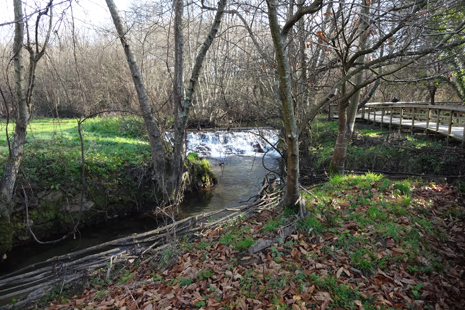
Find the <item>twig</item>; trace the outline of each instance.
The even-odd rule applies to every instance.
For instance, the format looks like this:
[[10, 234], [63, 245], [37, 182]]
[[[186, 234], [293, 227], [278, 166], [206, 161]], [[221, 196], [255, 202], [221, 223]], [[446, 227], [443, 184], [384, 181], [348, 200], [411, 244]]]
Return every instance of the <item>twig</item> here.
[[106, 278], [108, 281], [109, 279], [113, 263], [113, 258], [126, 252], [128, 251], [124, 251], [115, 255], [112, 255], [110, 258], [110, 265], [107, 271]]
[[132, 294], [127, 287], [125, 287], [128, 292], [132, 298], [138, 310], [139, 309], [140, 309], [135, 299]]
[[313, 198], [318, 199], [320, 199], [302, 186], [300, 185], [299, 184], [300, 189], [301, 189], [313, 197]]
[[30, 224], [28, 216], [28, 200], [26, 192], [24, 188], [24, 186], [22, 186], [23, 191], [25, 200], [26, 214], [26, 225], [29, 231], [37, 243], [44, 245], [47, 244], [54, 244], [67, 238], [68, 235], [65, 235], [61, 238], [56, 240], [43, 242], [37, 239], [30, 226]]

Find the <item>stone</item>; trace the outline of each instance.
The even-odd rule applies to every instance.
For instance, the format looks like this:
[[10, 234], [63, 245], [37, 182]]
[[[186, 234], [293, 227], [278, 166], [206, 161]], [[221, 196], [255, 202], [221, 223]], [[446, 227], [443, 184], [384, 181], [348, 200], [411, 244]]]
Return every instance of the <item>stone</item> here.
[[[80, 208], [80, 203], [74, 202], [74, 201], [69, 204], [64, 205], [63, 208], [63, 209], [68, 211], [71, 212], [79, 212]], [[90, 201], [84, 200], [84, 205], [83, 203], [82, 211], [87, 211], [91, 209], [95, 204], [93, 201]]]
[[43, 200], [47, 202], [57, 202], [63, 197], [63, 193], [60, 191], [51, 191], [51, 192], [43, 196], [42, 199]]

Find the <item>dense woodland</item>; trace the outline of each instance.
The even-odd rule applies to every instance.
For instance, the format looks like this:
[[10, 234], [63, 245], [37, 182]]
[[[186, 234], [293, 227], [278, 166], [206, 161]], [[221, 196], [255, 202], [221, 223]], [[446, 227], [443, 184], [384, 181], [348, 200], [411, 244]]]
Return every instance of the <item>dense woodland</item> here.
[[[315, 117], [330, 104], [338, 104], [338, 133], [330, 167], [333, 174], [343, 174], [347, 148], [353, 131], [356, 111], [369, 101], [389, 101], [394, 97], [407, 101], [463, 101], [465, 97], [465, 4], [460, 0], [414, 1], [355, 0], [351, 1], [301, 0], [256, 2], [252, 1], [154, 1], [134, 2], [129, 11], [119, 12], [112, 0], [105, 1], [114, 23], [89, 31], [81, 27], [73, 14], [73, 6], [86, 4], [72, 1], [26, 1], [14, 0], [15, 20], [1, 25], [4, 36], [0, 44], [0, 83], [1, 97], [0, 114], [3, 119], [16, 124], [15, 131], [7, 134], [7, 159], [1, 164], [0, 205], [3, 221], [8, 221], [13, 208], [16, 179], [24, 151], [28, 124], [36, 118], [43, 117], [88, 119], [96, 116], [111, 117], [127, 114], [136, 115], [143, 119], [152, 153], [152, 162], [160, 192], [166, 201], [177, 201], [182, 194], [182, 177], [184, 170], [186, 128], [189, 120], [208, 120], [212, 122], [271, 125], [281, 129], [286, 163], [286, 193], [283, 200], [284, 205], [293, 205], [299, 198], [299, 161], [308, 151], [308, 139]], [[162, 134], [168, 130], [175, 130], [174, 145], [167, 147]]]

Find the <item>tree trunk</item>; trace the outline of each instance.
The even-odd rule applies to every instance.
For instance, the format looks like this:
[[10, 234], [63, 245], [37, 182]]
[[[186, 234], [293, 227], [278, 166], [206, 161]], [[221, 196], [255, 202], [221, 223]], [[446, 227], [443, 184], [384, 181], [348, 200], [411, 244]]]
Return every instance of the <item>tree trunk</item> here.
[[[370, 7], [371, 1], [364, 0], [361, 9], [359, 31], [359, 46], [360, 50], [364, 50], [367, 48], [368, 36], [369, 38], [368, 29], [369, 25], [366, 20], [370, 14]], [[352, 136], [353, 132], [357, 113], [360, 101], [361, 88], [352, 95], [348, 109], [347, 114], [348, 127], [349, 131], [349, 136]], [[359, 85], [362, 83], [364, 71], [362, 69], [355, 77], [355, 85]], [[363, 64], [365, 61], [365, 54], [357, 58], [357, 62]]]
[[15, 35], [13, 47], [14, 59], [15, 81], [17, 101], [17, 111], [15, 133], [9, 156], [0, 182], [0, 214], [9, 217], [12, 197], [15, 183], [24, 150], [24, 146], [26, 139], [26, 132], [30, 117], [29, 109], [26, 98], [26, 90], [24, 76], [24, 68], [22, 56], [22, 50], [24, 35], [24, 24], [22, 10], [22, 4], [21, 0], [14, 0]]
[[113, 20], [116, 29], [123, 47], [137, 93], [142, 116], [147, 130], [149, 142], [152, 150], [153, 162], [157, 180], [160, 186], [164, 187], [165, 161], [163, 147], [163, 143], [160, 131], [154, 118], [151, 106], [150, 106], [142, 76], [126, 36], [127, 31], [123, 24], [113, 0], [106, 0], [106, 2]]
[[174, 0], [174, 10], [175, 14], [174, 25], [175, 55], [174, 78], [173, 84], [175, 119], [174, 153], [173, 156], [173, 169], [172, 182], [170, 192], [176, 189], [175, 198], [176, 201], [182, 176], [183, 168], [183, 164], [185, 157], [185, 145], [186, 135], [183, 114], [183, 68], [184, 68], [183, 59], [184, 49], [182, 20], [183, 14], [183, 0]]
[[[345, 161], [347, 150], [348, 144], [350, 137], [348, 125], [347, 120], [347, 112], [348, 102], [340, 101], [338, 107], [338, 134], [332, 160], [330, 164], [330, 175], [344, 174], [345, 165]], [[344, 83], [341, 88], [341, 97], [344, 97], [346, 93], [346, 83]]]
[[[173, 179], [176, 191], [178, 191], [181, 184], [181, 180], [184, 167], [184, 163], [186, 150], [185, 146], [186, 134], [185, 130], [190, 109], [202, 66], [207, 53], [215, 38], [219, 28], [224, 12], [227, 0], [219, 0], [217, 12], [213, 23], [208, 34], [197, 55], [184, 100], [182, 98], [182, 72], [178, 76], [175, 70], [175, 83], [174, 82], [175, 92], [176, 119], [175, 128], [174, 159]], [[175, 34], [176, 50], [176, 58], [175, 69], [182, 71], [182, 27], [181, 23], [182, 17], [182, 8], [177, 7], [182, 5], [183, 0], [176, 0]], [[177, 30], [180, 32], [178, 38], [176, 35]], [[177, 92], [179, 92], [179, 99]]]
[[[430, 103], [431, 105], [435, 105], [435, 95], [437, 91], [437, 89], [438, 87], [434, 84], [432, 86], [428, 87], [428, 89], [430, 97]], [[434, 83], [434, 81], [432, 82]]]
[[276, 0], [267, 0], [268, 11], [268, 15], [270, 26], [270, 30], [273, 41], [275, 51], [279, 77], [279, 87], [278, 91], [283, 110], [283, 118], [286, 135], [285, 137], [288, 150], [286, 186], [286, 192], [283, 201], [284, 205], [289, 206], [293, 206], [299, 198], [298, 180], [299, 172], [299, 158], [298, 135], [298, 130], [294, 112], [294, 108], [292, 99], [289, 62], [288, 56], [285, 49], [286, 40], [286, 36], [281, 34], [277, 16], [276, 4]]

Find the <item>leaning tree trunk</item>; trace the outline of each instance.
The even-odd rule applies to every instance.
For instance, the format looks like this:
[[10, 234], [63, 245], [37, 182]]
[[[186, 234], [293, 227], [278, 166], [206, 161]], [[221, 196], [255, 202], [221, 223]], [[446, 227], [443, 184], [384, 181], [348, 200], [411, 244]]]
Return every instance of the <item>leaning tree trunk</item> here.
[[21, 0], [14, 0], [15, 35], [13, 46], [13, 57], [15, 74], [14, 74], [16, 90], [17, 109], [16, 124], [13, 142], [9, 147], [9, 155], [0, 182], [0, 254], [3, 258], [3, 254], [11, 250], [13, 238], [10, 221], [10, 216], [12, 208], [12, 199], [17, 176], [24, 150], [24, 145], [26, 141], [26, 131], [30, 116], [27, 101], [22, 54], [22, 50], [24, 35], [24, 25]]
[[26, 98], [26, 91], [24, 75], [24, 68], [22, 54], [22, 50], [24, 34], [24, 24], [22, 10], [22, 4], [21, 0], [14, 0], [15, 35], [13, 47], [14, 59], [15, 81], [17, 101], [17, 111], [15, 132], [8, 159], [5, 166], [0, 183], [0, 209], [1, 215], [9, 216], [14, 187], [16, 180], [20, 164], [24, 151], [24, 145], [26, 141], [26, 132], [28, 123], [30, 118], [29, 109]]
[[[361, 9], [359, 31], [359, 42], [360, 50], [364, 50], [366, 49], [369, 36], [369, 24], [367, 21], [367, 19], [370, 14], [370, 7], [371, 1], [365, 0]], [[356, 114], [359, 108], [361, 88], [352, 95], [348, 109], [347, 113], [347, 117], [349, 132], [349, 136], [352, 136], [353, 131], [355, 126]], [[355, 77], [355, 86], [362, 84], [364, 71], [362, 69]], [[357, 62], [364, 65], [365, 59], [365, 54], [357, 58]]]
[[106, 0], [106, 2], [113, 20], [116, 29], [123, 47], [137, 93], [140, 107], [148, 135], [149, 143], [151, 147], [153, 162], [157, 180], [161, 190], [164, 188], [165, 160], [163, 148], [163, 143], [160, 131], [154, 118], [151, 106], [150, 105], [141, 73], [126, 36], [127, 31], [122, 22], [115, 4], [113, 0]]
[[219, 28], [224, 12], [227, 0], [219, 0], [218, 7], [214, 21], [207, 36], [198, 53], [193, 68], [184, 100], [182, 100], [182, 32], [181, 24], [182, 8], [179, 8], [178, 5], [182, 6], [183, 0], [176, 0], [176, 19], [179, 14], [179, 20], [175, 20], [175, 35], [178, 30], [180, 32], [177, 37], [175, 36], [176, 48], [175, 80], [174, 84], [175, 92], [175, 96], [176, 118], [175, 123], [174, 162], [173, 177], [176, 193], [175, 198], [177, 197], [184, 167], [183, 163], [185, 159], [185, 155], [186, 151], [185, 146], [186, 132], [185, 130], [190, 109], [197, 84], [198, 84], [199, 76], [205, 57], [215, 38]]
[[279, 76], [279, 87], [278, 91], [283, 110], [283, 118], [286, 135], [286, 144], [288, 149], [286, 185], [286, 192], [283, 201], [284, 205], [290, 206], [295, 204], [299, 197], [298, 179], [299, 173], [299, 157], [298, 134], [298, 129], [295, 117], [294, 107], [292, 99], [289, 62], [288, 56], [285, 49], [286, 41], [286, 36], [281, 34], [281, 32], [277, 16], [276, 4], [275, 0], [267, 0], [268, 12], [268, 16], [270, 25], [270, 29], [276, 54], [277, 67]]

